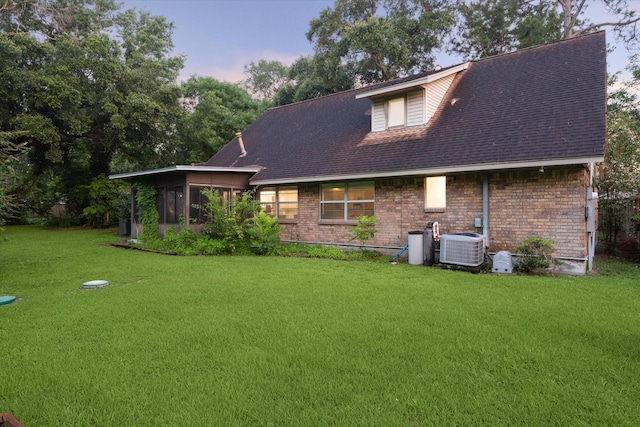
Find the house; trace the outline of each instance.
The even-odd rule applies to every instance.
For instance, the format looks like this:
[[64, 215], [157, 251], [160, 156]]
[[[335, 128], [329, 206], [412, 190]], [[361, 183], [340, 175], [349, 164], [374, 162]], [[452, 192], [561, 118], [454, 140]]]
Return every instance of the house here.
[[229, 194], [256, 186], [264, 208], [285, 226], [281, 236], [284, 241], [347, 244], [353, 235], [349, 228], [359, 215], [375, 215], [379, 231], [369, 243], [377, 248], [397, 251], [406, 243], [409, 230], [422, 230], [428, 222], [438, 222], [441, 233], [474, 232], [483, 234], [489, 251], [514, 251], [519, 242], [533, 234], [556, 240], [556, 256], [577, 273], [584, 273], [593, 254], [595, 238], [595, 206], [592, 184], [596, 164], [604, 160], [606, 99], [606, 49], [604, 31], [567, 40], [474, 61], [268, 110], [202, 166], [180, 166], [111, 176], [133, 180], [150, 178], [159, 190], [158, 205], [163, 226], [176, 222], [180, 212], [190, 220], [199, 218], [195, 208], [201, 187], [216, 187]]

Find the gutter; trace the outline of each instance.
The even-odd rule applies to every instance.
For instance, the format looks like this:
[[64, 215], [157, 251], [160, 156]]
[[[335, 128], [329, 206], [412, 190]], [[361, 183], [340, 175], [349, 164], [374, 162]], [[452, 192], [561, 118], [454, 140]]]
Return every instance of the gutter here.
[[257, 173], [263, 168], [259, 167], [230, 167], [208, 166], [175, 165], [167, 167], [126, 173], [124, 173], [109, 175], [109, 179], [124, 179], [145, 176], [155, 175], [176, 172], [193, 172], [226, 173], [238, 173], [242, 172], [249, 173]]
[[510, 169], [535, 168], [554, 166], [564, 166], [595, 163], [600, 163], [604, 161], [604, 156], [595, 156], [591, 157], [583, 157], [547, 160], [531, 160], [519, 162], [491, 163], [464, 165], [458, 165], [443, 167], [381, 172], [369, 172], [358, 174], [322, 175], [273, 179], [251, 179], [249, 184], [258, 186], [263, 185], [293, 184], [300, 183], [355, 180], [398, 177], [415, 176], [443, 175], [462, 172], [473, 172], [492, 171]]

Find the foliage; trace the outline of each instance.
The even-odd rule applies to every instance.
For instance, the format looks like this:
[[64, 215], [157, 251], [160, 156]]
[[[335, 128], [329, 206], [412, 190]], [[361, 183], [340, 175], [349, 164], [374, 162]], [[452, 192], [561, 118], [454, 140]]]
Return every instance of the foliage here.
[[202, 208], [204, 208], [206, 221], [202, 226], [202, 233], [214, 239], [219, 239], [225, 241], [231, 254], [238, 249], [248, 247], [250, 238], [249, 230], [255, 226], [254, 216], [260, 211], [260, 201], [254, 199], [254, 191], [246, 191], [239, 195], [234, 195], [231, 201], [221, 196], [218, 190], [203, 189], [202, 193], [207, 200]]
[[209, 77], [200, 77], [194, 76], [182, 84], [183, 104], [188, 114], [179, 130], [180, 139], [188, 143], [176, 151], [176, 156], [172, 161], [182, 164], [204, 162], [234, 137], [236, 133], [244, 129], [258, 117], [266, 108], [267, 104], [253, 99], [247, 92], [236, 84], [221, 82]]
[[595, 2], [556, 0], [557, 5], [560, 7], [563, 18], [562, 27], [563, 39], [574, 37], [580, 35], [598, 31], [606, 27], [612, 27], [618, 39], [622, 41], [628, 45], [636, 40], [636, 31], [635, 27], [640, 18], [632, 8], [630, 8], [627, 0], [603, 0], [599, 2], [607, 12], [615, 17], [611, 20], [607, 20], [603, 22], [592, 23], [582, 18], [585, 12], [590, 5]]
[[157, 193], [154, 187], [151, 185], [143, 183], [138, 183], [134, 186], [138, 217], [138, 220], [141, 225], [142, 229], [138, 235], [140, 239], [148, 243], [158, 239], [159, 231], [159, 214], [156, 207], [156, 197]]
[[457, 7], [458, 19], [458, 36], [452, 40], [452, 51], [462, 54], [468, 58], [473, 59], [495, 55], [512, 51], [518, 49], [560, 40], [562, 35], [561, 30], [562, 16], [555, 8], [554, 1], [524, 2], [517, 0], [491, 0], [485, 1], [459, 2]]
[[17, 167], [21, 154], [24, 150], [23, 146], [17, 144], [10, 139], [10, 135], [6, 132], [0, 132], [0, 241], [2, 241], [2, 226], [6, 220], [15, 216], [17, 207], [16, 197], [13, 193], [15, 186], [19, 179], [19, 170]]
[[92, 180], [89, 186], [89, 192], [90, 204], [85, 208], [83, 212], [88, 224], [95, 227], [100, 227], [112, 225], [119, 219], [123, 203], [123, 198], [126, 198], [128, 194], [125, 190], [126, 185], [123, 181], [111, 180], [103, 174]]
[[529, 273], [534, 271], [535, 269], [548, 268], [553, 261], [553, 253], [555, 250], [555, 243], [553, 240], [540, 237], [541, 236], [532, 235], [522, 241], [516, 248], [516, 253], [517, 253], [523, 256], [518, 258], [514, 266], [516, 270]]
[[360, 241], [361, 245], [361, 254], [365, 253], [364, 252], [364, 244], [370, 239], [374, 237], [378, 230], [375, 227], [377, 222], [377, 218], [373, 216], [362, 215], [357, 218], [357, 224], [349, 228], [354, 233], [354, 237], [350, 240], [356, 240]]
[[[204, 222], [201, 227], [201, 234], [197, 235], [181, 218], [181, 229], [177, 233], [174, 227], [169, 227], [165, 232], [163, 239], [151, 239], [144, 237], [144, 246], [151, 249], [163, 251], [168, 251], [184, 255], [214, 255], [251, 252], [260, 255], [274, 254], [280, 246], [279, 234], [281, 229], [276, 219], [271, 217], [261, 210], [259, 202], [253, 199], [254, 191], [248, 191], [235, 196], [231, 201], [220, 195], [218, 190], [203, 189], [202, 193], [207, 200], [203, 205], [193, 205], [204, 212]], [[143, 189], [143, 196], [138, 188], [137, 197], [149, 197], [149, 206], [157, 216], [154, 203], [151, 207], [151, 197], [145, 195], [148, 189]], [[148, 225], [143, 222], [143, 231], [149, 229]], [[140, 211], [146, 212], [146, 208]]]
[[[605, 162], [599, 167], [599, 173], [594, 182], [599, 191], [598, 209], [603, 213], [604, 225], [603, 229], [605, 241], [605, 249], [607, 253], [612, 253], [616, 247], [617, 239], [625, 219], [627, 205], [632, 198], [640, 194], [640, 113], [638, 109], [637, 87], [640, 83], [640, 68], [637, 56], [632, 58], [630, 68], [634, 75], [633, 81], [629, 82], [626, 87], [611, 92], [609, 96], [609, 105], [607, 117], [607, 142], [605, 150]], [[616, 84], [615, 76], [609, 80], [610, 86]]]
[[604, 9], [616, 18], [610, 21], [592, 23], [584, 19], [585, 11], [596, 2], [553, 0], [523, 1], [519, 0], [496, 0], [470, 1], [459, 0], [456, 5], [458, 26], [450, 46], [451, 51], [459, 53], [470, 59], [484, 57], [551, 42], [597, 31], [607, 27], [613, 27], [617, 37], [628, 44], [635, 40], [635, 24], [640, 18], [629, 6], [627, 0], [604, 0], [600, 2]]
[[288, 81], [277, 89], [273, 97], [273, 103], [277, 105], [283, 105], [314, 98], [351, 89], [355, 86], [355, 77], [348, 65], [340, 63], [332, 65], [330, 71], [326, 71], [327, 65], [320, 57], [314, 56], [315, 57], [308, 56], [297, 59], [288, 69]]
[[247, 77], [242, 86], [260, 100], [272, 100], [277, 90], [289, 80], [288, 73], [288, 67], [278, 61], [269, 61], [262, 59], [257, 64], [252, 61], [248, 64], [244, 66], [244, 73]]
[[4, 83], [0, 89], [0, 127], [9, 135], [8, 139], [28, 148], [27, 169], [21, 176], [21, 197], [34, 206], [37, 202], [36, 188], [46, 189], [50, 175], [55, 177], [56, 189], [71, 215], [81, 217], [90, 200], [88, 189], [93, 178], [109, 174], [113, 159], [129, 160], [135, 168], [152, 167], [170, 163], [177, 145], [177, 133], [173, 130], [183, 114], [179, 100], [180, 90], [174, 83], [183, 62], [182, 57], [170, 57], [172, 25], [163, 18], [132, 10], [119, 13], [119, 6], [110, 0], [90, 0], [42, 2], [29, 0], [22, 2], [6, 2], [0, 23], [0, 75]]
[[364, 84], [386, 81], [418, 71], [425, 71], [433, 68], [434, 50], [441, 47], [444, 34], [448, 32], [453, 24], [453, 17], [448, 2], [433, 0], [378, 0], [362, 1], [336, 0], [334, 7], [323, 10], [318, 18], [312, 19], [307, 36], [308, 40], [314, 44], [315, 59], [320, 64], [322, 72], [330, 76], [342, 64], [347, 64], [359, 81]]
[[254, 253], [260, 255], [266, 255], [273, 254], [280, 245], [280, 233], [282, 228], [274, 217], [272, 217], [263, 211], [261, 211], [254, 215], [253, 220], [254, 222], [253, 227], [248, 230], [248, 234], [251, 248]]

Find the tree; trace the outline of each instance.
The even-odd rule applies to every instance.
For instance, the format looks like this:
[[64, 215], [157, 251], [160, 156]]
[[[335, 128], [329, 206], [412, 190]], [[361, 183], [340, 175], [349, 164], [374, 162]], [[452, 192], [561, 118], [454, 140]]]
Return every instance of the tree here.
[[[604, 215], [604, 226], [605, 248], [610, 254], [615, 248], [626, 212], [628, 202], [640, 194], [640, 112], [638, 108], [638, 86], [640, 82], [640, 68], [638, 64], [638, 56], [633, 56], [630, 67], [633, 73], [633, 80], [621, 89], [613, 91], [609, 97], [609, 105], [607, 119], [607, 143], [604, 162], [599, 169], [599, 175], [594, 182], [599, 191], [599, 209]], [[610, 79], [610, 86], [617, 82], [615, 76]]]
[[461, 0], [457, 5], [459, 38], [452, 40], [452, 51], [459, 53], [470, 59], [485, 57], [512, 51], [518, 48], [523, 48], [555, 41], [561, 38], [560, 28], [562, 21], [561, 15], [555, 10], [553, 1], [541, 1], [536, 4], [532, 2], [519, 0], [495, 0], [466, 2]]
[[595, 2], [564, 0], [502, 0], [472, 1], [458, 0], [456, 8], [457, 12], [457, 37], [451, 41], [450, 50], [472, 59], [508, 52], [523, 48], [569, 38], [603, 29], [609, 27], [613, 27], [618, 37], [630, 44], [635, 38], [635, 24], [640, 18], [629, 8], [627, 0], [602, 0], [601, 4], [615, 19], [594, 24], [585, 18], [586, 9]]
[[364, 254], [364, 244], [370, 239], [374, 237], [378, 230], [375, 227], [377, 223], [377, 218], [374, 216], [370, 216], [362, 215], [357, 218], [357, 224], [350, 227], [350, 229], [354, 235], [350, 241], [354, 240], [358, 240], [361, 244], [360, 248], [362, 257]]
[[442, 38], [453, 25], [453, 17], [448, 2], [435, 0], [336, 0], [334, 7], [323, 10], [318, 18], [312, 20], [307, 35], [308, 40], [314, 44], [315, 58], [320, 74], [330, 79], [334, 76], [334, 71], [344, 64], [353, 70], [354, 76], [363, 84], [385, 81], [416, 72], [433, 68], [434, 55], [432, 51], [442, 46]]
[[613, 27], [620, 38], [628, 43], [636, 37], [634, 24], [640, 21], [640, 16], [636, 16], [635, 11], [629, 9], [627, 0], [602, 0], [601, 3], [607, 11], [616, 17], [613, 21], [609, 21], [597, 23], [590, 23], [582, 18], [590, 3], [585, 0], [556, 0], [562, 11], [563, 21], [562, 27], [563, 31], [563, 39], [574, 37], [583, 34], [600, 30], [606, 27]]
[[221, 82], [209, 77], [200, 77], [194, 76], [182, 84], [183, 102], [189, 112], [179, 130], [181, 140], [185, 142], [176, 153], [175, 161], [182, 163], [195, 163], [205, 161], [209, 158], [234, 137], [237, 132], [242, 130], [255, 120], [265, 109], [268, 104], [252, 99], [247, 92], [236, 84]]
[[274, 105], [283, 105], [301, 101], [335, 93], [351, 89], [355, 86], [354, 75], [345, 65], [339, 64], [336, 67], [329, 75], [322, 72], [323, 68], [322, 61], [316, 57], [301, 57], [292, 64], [288, 70], [288, 82], [281, 86], [275, 93], [273, 99]]
[[36, 195], [38, 189], [47, 188], [52, 176], [56, 178], [57, 190], [67, 202], [68, 213], [80, 219], [89, 202], [88, 185], [97, 176], [109, 173], [114, 159], [128, 162], [132, 168], [151, 167], [169, 162], [178, 144], [176, 125], [184, 113], [179, 101], [179, 89], [174, 83], [184, 60], [180, 57], [170, 57], [172, 25], [163, 18], [131, 10], [120, 13], [112, 0], [61, 0], [50, 2], [24, 0], [19, 2], [8, 1], [0, 23], [0, 77], [5, 82], [0, 90], [4, 102], [0, 107], [0, 126], [15, 142], [28, 148], [28, 170], [23, 181], [15, 190], [24, 195]]
[[289, 80], [288, 75], [288, 67], [278, 61], [267, 61], [262, 59], [257, 64], [252, 61], [248, 64], [244, 66], [244, 72], [247, 78], [243, 83], [243, 87], [259, 99], [264, 100], [272, 100], [275, 93], [279, 88]]
[[8, 219], [12, 218], [15, 214], [16, 206], [15, 198], [12, 194], [12, 190], [19, 178], [19, 173], [16, 169], [17, 164], [19, 163], [20, 155], [24, 150], [24, 148], [10, 140], [11, 135], [6, 132], [0, 132], [0, 243], [2, 240], [2, 227]]

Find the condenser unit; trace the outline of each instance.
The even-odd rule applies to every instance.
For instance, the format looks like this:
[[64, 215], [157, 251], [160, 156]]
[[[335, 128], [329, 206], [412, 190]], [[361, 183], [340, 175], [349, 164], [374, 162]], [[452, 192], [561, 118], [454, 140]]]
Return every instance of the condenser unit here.
[[484, 260], [484, 251], [485, 247], [484, 240], [484, 236], [473, 233], [457, 233], [453, 234], [445, 234], [440, 236], [440, 257], [439, 259], [441, 263], [475, 267], [480, 266]]

